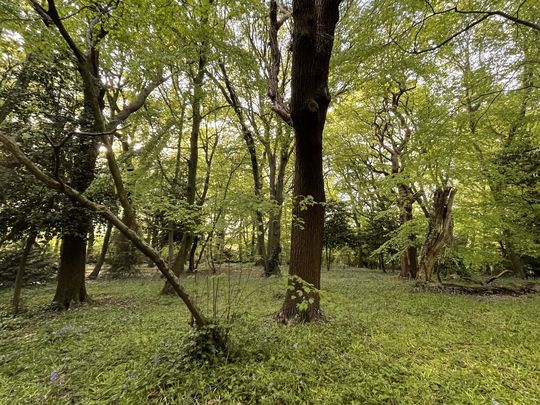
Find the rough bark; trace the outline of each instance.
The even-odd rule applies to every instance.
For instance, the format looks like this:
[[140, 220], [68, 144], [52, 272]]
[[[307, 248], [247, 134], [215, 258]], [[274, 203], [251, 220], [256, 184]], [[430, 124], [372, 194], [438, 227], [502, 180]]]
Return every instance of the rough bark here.
[[80, 303], [86, 301], [87, 295], [85, 285], [85, 273], [86, 245], [85, 239], [81, 236], [68, 234], [63, 236], [60, 258], [60, 264], [58, 272], [56, 292], [52, 304], [55, 309], [67, 309], [74, 304]]
[[[68, 309], [71, 304], [85, 301], [87, 297], [85, 286], [85, 275], [87, 242], [86, 238], [92, 225], [89, 212], [81, 208], [77, 201], [71, 199], [71, 207], [68, 214], [70, 224], [75, 227], [75, 231], [70, 230], [62, 236], [62, 241], [56, 291], [53, 300], [53, 306], [59, 309]], [[93, 181], [98, 153], [98, 143], [96, 137], [77, 137], [74, 141], [74, 150], [72, 159], [70, 185], [80, 193], [84, 193]], [[85, 89], [84, 96], [84, 109], [80, 124], [85, 131], [96, 131], [96, 126], [93, 117], [92, 103], [87, 97], [91, 97]]]
[[431, 281], [436, 262], [439, 256], [451, 237], [452, 221], [452, 209], [454, 198], [457, 190], [448, 186], [443, 188], [437, 188], [434, 194], [432, 210], [430, 214], [429, 221], [428, 232], [422, 249], [419, 272], [419, 278], [429, 282]]
[[[321, 318], [319, 294], [324, 220], [324, 205], [325, 200], [322, 158], [322, 138], [330, 96], [328, 86], [329, 64], [332, 51], [335, 27], [339, 18], [339, 1], [330, 1], [294, 0], [292, 14], [294, 22], [292, 52], [292, 73], [291, 114], [296, 144], [293, 201], [293, 222], [291, 234], [290, 278], [285, 300], [278, 318], [286, 322], [295, 320], [311, 322]], [[308, 197], [312, 199], [312, 203], [306, 205], [303, 200]]]

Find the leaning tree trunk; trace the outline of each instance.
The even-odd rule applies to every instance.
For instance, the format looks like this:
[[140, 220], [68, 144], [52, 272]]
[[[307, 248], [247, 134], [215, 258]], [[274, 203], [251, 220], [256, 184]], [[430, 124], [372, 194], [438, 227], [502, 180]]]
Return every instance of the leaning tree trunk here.
[[454, 199], [457, 190], [449, 186], [444, 188], [437, 188], [434, 195], [433, 206], [430, 214], [428, 231], [425, 242], [422, 249], [419, 272], [420, 278], [426, 281], [431, 281], [436, 263], [439, 256], [451, 237], [452, 221], [452, 207]]
[[93, 270], [88, 277], [88, 279], [96, 279], [98, 276], [105, 261], [109, 245], [111, 235], [112, 231], [112, 224], [108, 222], [104, 238], [102, 248], [97, 262]]
[[[308, 0], [293, 0], [293, 7], [292, 82], [291, 105], [291, 117], [296, 141], [293, 201], [293, 221], [291, 235], [290, 277], [284, 303], [279, 316], [285, 323], [295, 320], [311, 322], [321, 318], [319, 294], [323, 240], [324, 210], [325, 195], [324, 190], [322, 152], [322, 138], [330, 97], [328, 86], [329, 65], [333, 44], [335, 27], [339, 18], [339, 0], [318, 1]], [[278, 11], [273, 7], [272, 12]]]

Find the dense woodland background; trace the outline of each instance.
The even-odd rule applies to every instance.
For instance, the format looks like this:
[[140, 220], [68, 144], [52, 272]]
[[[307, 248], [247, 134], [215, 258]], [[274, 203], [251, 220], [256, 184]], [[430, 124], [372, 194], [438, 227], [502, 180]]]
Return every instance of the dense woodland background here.
[[[274, 317], [282, 324], [336, 319], [335, 334], [349, 334], [339, 314], [376, 311], [395, 299], [426, 310], [442, 305], [459, 311], [477, 305], [497, 312], [503, 318], [515, 309], [526, 328], [520, 330], [514, 349], [537, 327], [529, 318], [538, 308], [538, 301], [493, 302], [493, 307], [472, 298], [440, 297], [429, 292], [518, 295], [537, 292], [540, 269], [540, 161], [539, 92], [540, 3], [532, 0], [410, 0], [244, 1], [206, 0], [0, 1], [0, 285], [6, 318], [13, 312], [29, 317], [44, 316], [34, 308], [47, 302], [50, 309], [80, 311], [80, 302], [100, 306], [132, 298], [161, 315], [168, 295], [178, 295], [190, 314], [194, 357], [227, 351], [246, 325], [233, 322], [259, 305], [274, 308], [272, 314], [253, 309], [252, 317]], [[416, 393], [428, 403], [458, 397], [452, 390], [433, 398], [433, 386]], [[512, 377], [526, 382], [537, 348], [522, 357], [524, 374]], [[324, 393], [305, 393], [281, 401], [324, 401]], [[386, 392], [372, 403], [392, 403], [400, 394]], [[73, 338], [82, 332], [69, 326], [66, 336]], [[279, 398], [256, 390], [255, 398]], [[350, 285], [364, 285], [359, 297]], [[18, 329], [7, 320], [0, 329]], [[488, 330], [496, 330], [494, 314]], [[478, 398], [490, 397], [478, 392], [469, 398]], [[387, 295], [379, 302], [378, 288]]]

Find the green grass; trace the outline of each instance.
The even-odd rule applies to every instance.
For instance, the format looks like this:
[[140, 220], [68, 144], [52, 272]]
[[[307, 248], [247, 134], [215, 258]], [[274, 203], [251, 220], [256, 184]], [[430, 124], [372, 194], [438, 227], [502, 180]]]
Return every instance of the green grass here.
[[0, 292], [0, 404], [56, 404], [69, 403], [96, 404], [193, 403], [336, 404], [347, 403], [370, 404], [517, 404], [540, 404], [540, 296], [506, 297], [474, 297], [415, 292], [411, 283], [400, 281], [394, 277], [367, 271], [340, 270], [323, 275], [323, 306], [328, 319], [326, 323], [288, 327], [279, 326], [271, 319], [283, 300], [285, 280], [267, 280], [257, 277], [238, 281], [239, 273], [233, 273], [229, 289], [227, 275], [207, 282], [203, 277], [186, 280], [187, 285], [198, 292], [200, 306], [212, 313], [212, 282], [219, 287], [221, 299], [217, 301], [217, 312], [223, 314], [230, 302], [233, 307], [231, 334], [234, 355], [227, 361], [186, 362], [183, 354], [189, 329], [187, 312], [177, 298], [159, 296], [161, 281], [141, 280], [92, 282], [87, 285], [94, 303], [61, 314], [44, 310], [53, 295], [53, 285], [24, 291], [27, 312], [16, 318], [6, 316], [11, 291]]

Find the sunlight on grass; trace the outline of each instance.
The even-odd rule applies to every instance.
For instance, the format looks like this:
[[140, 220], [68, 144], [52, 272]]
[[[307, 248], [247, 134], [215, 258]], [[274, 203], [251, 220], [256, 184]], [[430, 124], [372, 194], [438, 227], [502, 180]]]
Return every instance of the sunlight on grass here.
[[[54, 290], [49, 286], [25, 291], [27, 312], [18, 318], [7, 317], [10, 290], [0, 290], [0, 403], [12, 404], [27, 403], [206, 403], [212, 400], [224, 403], [397, 403], [401, 404], [436, 403], [477, 404], [481, 403], [530, 404], [540, 401], [538, 378], [540, 367], [539, 322], [540, 296], [486, 298], [415, 292], [410, 284], [389, 276], [367, 271], [341, 270], [323, 274], [323, 304], [327, 323], [282, 328], [271, 317], [280, 307], [286, 280], [254, 277], [239, 283], [233, 276], [232, 287], [227, 290], [227, 278], [222, 276], [217, 314], [224, 315], [230, 302], [238, 302], [230, 313], [232, 349], [230, 358], [196, 363], [182, 362], [182, 341], [189, 329], [189, 316], [178, 298], [159, 296], [161, 281], [138, 280], [93, 282], [88, 285], [93, 303], [62, 313], [45, 311]], [[212, 282], [201, 278], [185, 280], [192, 290], [197, 290], [200, 307], [211, 310]]]

